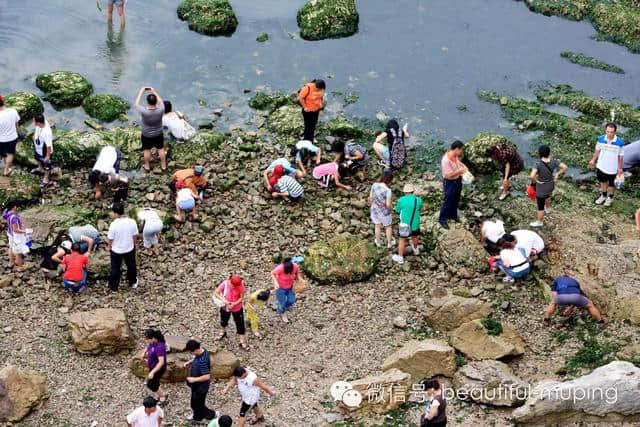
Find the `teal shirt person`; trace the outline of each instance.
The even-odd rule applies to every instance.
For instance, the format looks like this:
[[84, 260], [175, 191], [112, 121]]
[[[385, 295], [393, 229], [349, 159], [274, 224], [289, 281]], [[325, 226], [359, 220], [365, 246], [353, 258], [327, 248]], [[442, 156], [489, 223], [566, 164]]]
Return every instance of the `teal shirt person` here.
[[[400, 214], [400, 222], [407, 224], [411, 221], [412, 213], [413, 215], [413, 221], [410, 225], [412, 231], [416, 231], [420, 229], [420, 211], [423, 204], [423, 200], [413, 194], [406, 194], [397, 200], [394, 210]], [[414, 207], [415, 205], [415, 214], [413, 214]]]

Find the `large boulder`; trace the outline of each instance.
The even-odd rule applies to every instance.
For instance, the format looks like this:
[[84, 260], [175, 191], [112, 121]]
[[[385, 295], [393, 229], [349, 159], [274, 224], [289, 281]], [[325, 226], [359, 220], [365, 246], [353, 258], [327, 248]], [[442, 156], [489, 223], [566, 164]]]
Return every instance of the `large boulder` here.
[[84, 99], [82, 106], [86, 113], [90, 116], [105, 122], [113, 122], [120, 114], [124, 114], [130, 108], [130, 104], [119, 96], [107, 94], [93, 94]]
[[331, 120], [326, 124], [327, 130], [330, 135], [341, 138], [348, 139], [354, 139], [363, 137], [366, 131], [354, 123], [344, 118], [336, 118]]
[[81, 105], [84, 99], [92, 93], [93, 88], [87, 79], [78, 73], [66, 71], [58, 71], [54, 72], [36, 75], [36, 86], [45, 93], [44, 99], [50, 102], [57, 108], [75, 107]]
[[460, 226], [452, 224], [449, 230], [445, 230], [439, 227], [435, 227], [436, 251], [433, 252], [440, 260], [440, 262], [454, 270], [458, 270], [463, 268], [470, 269], [476, 272], [486, 270], [488, 267], [487, 260], [488, 254], [479, 242], [477, 238], [469, 231]]
[[339, 38], [351, 36], [358, 31], [359, 15], [356, 7], [355, 0], [311, 0], [300, 9], [297, 14], [297, 20], [301, 37], [307, 40], [319, 40], [333, 38]]
[[426, 310], [424, 316], [426, 323], [433, 328], [445, 331], [449, 331], [457, 328], [463, 324], [470, 321], [487, 317], [492, 311], [490, 304], [475, 298], [466, 298], [453, 295], [448, 295], [441, 298], [432, 299], [428, 301]]
[[460, 398], [468, 398], [476, 402], [496, 406], [519, 406], [526, 400], [529, 388], [529, 384], [518, 378], [506, 364], [495, 360], [473, 361], [466, 364], [458, 370], [453, 378], [453, 384]]
[[423, 341], [412, 340], [403, 345], [404, 346], [385, 359], [381, 366], [382, 371], [396, 368], [411, 375], [413, 379], [418, 380], [424, 378], [429, 378], [438, 375], [443, 375], [448, 377], [452, 377], [456, 370], [455, 353], [454, 349], [448, 345], [445, 341], [434, 339], [421, 340]]
[[293, 105], [285, 105], [278, 108], [269, 115], [266, 123], [269, 130], [280, 137], [293, 139], [297, 139], [302, 135], [304, 128], [304, 124], [300, 107]]
[[37, 201], [39, 198], [41, 193], [39, 183], [40, 185], [39, 179], [35, 176], [15, 169], [11, 176], [0, 176], [0, 206], [4, 204], [9, 198], [19, 199], [28, 203]]
[[44, 112], [44, 107], [38, 96], [30, 92], [13, 92], [6, 96], [4, 99], [6, 106], [16, 109], [20, 117], [20, 122], [25, 123], [32, 119], [35, 114], [42, 113]]
[[188, 21], [189, 29], [205, 35], [216, 36], [224, 35], [227, 36], [233, 34], [238, 24], [236, 16], [228, 0], [184, 0], [178, 7], [177, 12], [179, 19]]
[[48, 395], [45, 377], [32, 370], [23, 370], [11, 365], [6, 365], [0, 371], [0, 422], [17, 422], [24, 418], [30, 411], [41, 403]]
[[47, 205], [41, 205], [30, 208], [21, 212], [20, 214], [25, 227], [34, 229], [31, 237], [35, 249], [44, 246], [49, 246], [60, 233], [65, 232], [71, 226], [77, 225], [92, 224], [95, 220], [93, 212], [85, 208], [68, 204], [59, 206]]
[[127, 350], [133, 348], [133, 343], [130, 328], [125, 313], [120, 309], [100, 308], [92, 311], [72, 313], [69, 317], [69, 324], [71, 336], [74, 346], [78, 352], [88, 354], [98, 354], [102, 352], [113, 354], [122, 350]]
[[412, 378], [410, 374], [401, 371], [397, 369], [393, 368], [379, 375], [374, 375], [351, 382], [352, 389], [358, 391], [362, 397], [362, 401], [360, 405], [356, 407], [349, 407], [341, 403], [339, 405], [340, 410], [346, 413], [371, 414], [383, 414], [398, 408], [405, 402], [408, 394], [412, 389]]
[[486, 322], [487, 319], [479, 319], [465, 323], [451, 333], [450, 340], [451, 345], [457, 350], [463, 353], [469, 358], [473, 360], [494, 359], [498, 359], [509, 356], [516, 356], [524, 353], [525, 343], [523, 339], [510, 324], [504, 323], [497, 323], [499, 328], [492, 327], [498, 321]]
[[349, 235], [343, 235], [324, 241], [317, 241], [308, 248], [302, 266], [305, 273], [318, 282], [324, 284], [344, 284], [366, 280], [375, 270], [379, 261], [381, 254], [371, 242]]
[[589, 374], [570, 381], [561, 382], [549, 380], [541, 382], [533, 388], [529, 397], [524, 405], [513, 412], [514, 419], [519, 423], [530, 423], [536, 425], [569, 424], [574, 423], [595, 423], [599, 424], [618, 423], [637, 423], [640, 419], [640, 369], [631, 363], [620, 361], [614, 361], [593, 371]]
[[491, 174], [497, 170], [491, 159], [486, 156], [486, 150], [491, 147], [502, 144], [515, 148], [517, 146], [503, 136], [484, 132], [479, 134], [472, 139], [465, 142], [463, 152], [463, 161], [474, 173], [481, 174]]

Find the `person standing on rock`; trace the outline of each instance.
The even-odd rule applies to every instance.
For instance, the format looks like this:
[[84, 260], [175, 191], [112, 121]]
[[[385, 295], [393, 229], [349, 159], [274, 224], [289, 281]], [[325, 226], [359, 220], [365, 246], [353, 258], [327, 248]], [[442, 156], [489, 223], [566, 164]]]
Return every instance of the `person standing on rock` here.
[[320, 112], [325, 106], [324, 96], [326, 87], [324, 80], [320, 79], [314, 79], [302, 87], [298, 93], [298, 101], [302, 108], [302, 112], [304, 123], [304, 127], [303, 140], [310, 141], [312, 144], [315, 140], [315, 130], [319, 117]]
[[114, 202], [118, 202], [126, 199], [128, 194], [128, 178], [120, 173], [120, 165], [122, 157], [122, 153], [119, 148], [112, 146], [107, 146], [102, 148], [92, 169], [88, 176], [89, 188], [95, 190], [95, 199], [98, 200], [102, 198], [102, 191], [106, 185], [111, 185], [116, 191], [114, 195]]
[[47, 187], [49, 184], [50, 173], [53, 166], [52, 158], [53, 152], [53, 134], [50, 125], [45, 119], [43, 114], [39, 113], [34, 116], [33, 122], [35, 127], [33, 139], [34, 147], [34, 153], [35, 159], [38, 163], [38, 167], [30, 172], [35, 173], [42, 174], [44, 175], [40, 185], [41, 189]]
[[420, 427], [444, 427], [447, 425], [446, 406], [447, 406], [439, 381], [435, 379], [423, 381], [422, 385], [429, 399], [420, 420]]
[[616, 123], [610, 122], [605, 127], [605, 135], [600, 136], [597, 141], [594, 154], [588, 165], [590, 169], [596, 168], [597, 179], [600, 184], [601, 196], [594, 202], [599, 205], [610, 206], [613, 202], [616, 189], [615, 184], [616, 179], [622, 180], [623, 174], [624, 150], [624, 141], [616, 135], [617, 127]]
[[[162, 120], [164, 113], [164, 104], [162, 99], [153, 87], [141, 87], [135, 101], [135, 108], [141, 115], [141, 138], [143, 153], [143, 159], [144, 163], [143, 168], [148, 174], [151, 170], [150, 164], [151, 152], [153, 148], [157, 149], [158, 156], [160, 160], [162, 172], [167, 169], [166, 158], [166, 154], [164, 148], [164, 137]], [[140, 103], [142, 96], [147, 91], [151, 92], [146, 96], [146, 107], [141, 106]]]
[[298, 264], [293, 262], [291, 258], [285, 258], [283, 262], [274, 268], [271, 273], [275, 289], [277, 304], [277, 311], [281, 316], [284, 323], [290, 323], [286, 312], [292, 307], [296, 300], [295, 294], [293, 290], [293, 284], [298, 279], [299, 273], [299, 268]]
[[146, 383], [147, 387], [154, 393], [154, 397], [162, 405], [166, 400], [166, 394], [162, 393], [160, 383], [162, 377], [166, 371], [167, 367], [167, 346], [163, 334], [158, 330], [148, 329], [144, 332], [147, 345], [145, 351], [144, 357], [147, 361], [149, 371]]
[[242, 402], [240, 410], [240, 419], [238, 425], [240, 427], [244, 427], [247, 421], [246, 417], [249, 411], [253, 410], [254, 414], [248, 421], [251, 425], [264, 421], [264, 416], [258, 404], [259, 403], [261, 390], [265, 391], [272, 399], [276, 397], [276, 393], [259, 378], [253, 371], [241, 366], [236, 366], [233, 371], [233, 376], [221, 393], [224, 395], [232, 388], [237, 385], [242, 398]]
[[164, 416], [163, 410], [158, 405], [158, 401], [152, 397], [149, 396], [143, 399], [143, 405], [127, 415], [126, 419], [128, 427], [161, 427]]
[[393, 261], [403, 265], [404, 257], [407, 242], [411, 237], [411, 246], [413, 255], [419, 255], [419, 237], [421, 233], [420, 226], [420, 211], [423, 204], [422, 199], [414, 194], [415, 190], [413, 184], [405, 184], [403, 190], [404, 196], [397, 200], [394, 210], [399, 213], [400, 219], [398, 234], [399, 234], [398, 249], [398, 253], [392, 256]]
[[206, 349], [202, 348], [199, 342], [191, 338], [186, 344], [186, 349], [192, 356], [192, 360], [185, 363], [183, 367], [190, 367], [190, 371], [189, 375], [186, 379], [187, 384], [191, 390], [191, 398], [190, 405], [193, 412], [191, 416], [187, 417], [187, 421], [195, 423], [201, 423], [205, 419], [210, 420], [216, 418], [216, 412], [206, 406], [206, 398], [210, 385], [211, 373], [211, 363], [209, 353]]
[[261, 338], [262, 336], [259, 332], [259, 323], [258, 312], [269, 298], [270, 294], [270, 289], [260, 289], [250, 294], [247, 307], [247, 319], [249, 320], [251, 328], [253, 335], [257, 338]]
[[555, 186], [555, 182], [567, 169], [567, 165], [555, 159], [551, 159], [550, 152], [550, 147], [546, 145], [541, 145], [538, 150], [540, 159], [533, 168], [530, 175], [531, 183], [535, 188], [537, 207], [536, 220], [529, 225], [533, 227], [542, 227], [545, 214], [551, 212], [551, 197]]
[[216, 299], [224, 302], [224, 306], [220, 307], [221, 330], [216, 339], [221, 340], [227, 336], [226, 327], [228, 326], [229, 320], [232, 316], [236, 327], [236, 332], [239, 338], [240, 345], [245, 351], [249, 349], [246, 340], [243, 301], [244, 295], [246, 291], [242, 278], [236, 275], [232, 275], [229, 279], [224, 280], [215, 290], [214, 295]]
[[452, 220], [459, 222], [458, 210], [462, 188], [462, 176], [469, 170], [460, 160], [463, 150], [464, 145], [462, 141], [456, 140], [442, 158], [441, 163], [441, 172], [443, 177], [444, 195], [439, 217], [439, 223], [445, 229], [449, 229], [448, 221]]
[[81, 253], [80, 248], [80, 243], [72, 243], [70, 254], [65, 256], [62, 261], [62, 268], [64, 272], [63, 277], [63, 284], [71, 293], [79, 293], [85, 290], [87, 280], [89, 261], [87, 256]]
[[135, 290], [138, 286], [135, 246], [139, 238], [139, 234], [137, 225], [135, 221], [125, 215], [124, 204], [119, 202], [113, 204], [112, 210], [115, 218], [108, 228], [108, 246], [111, 256], [111, 272], [109, 278], [109, 286], [111, 291], [117, 292], [119, 287], [122, 262], [125, 262], [127, 269], [127, 277], [130, 288]]
[[581, 308], [586, 308], [594, 319], [600, 323], [604, 323], [604, 320], [599, 309], [594, 305], [592, 301], [585, 296], [581, 289], [579, 282], [575, 279], [566, 275], [562, 275], [555, 278], [551, 286], [552, 294], [552, 301], [546, 311], [543, 321], [544, 326], [550, 326], [551, 318], [560, 305], [564, 310], [564, 314], [569, 315], [574, 311], [576, 307]]
[[510, 177], [519, 173], [524, 169], [524, 162], [516, 149], [505, 144], [500, 143], [489, 147], [486, 151], [485, 155], [496, 163], [497, 163], [499, 172], [502, 178], [501, 187], [500, 185], [501, 193], [498, 200], [504, 200], [510, 193]]
[[9, 266], [15, 268], [19, 271], [23, 271], [26, 269], [23, 261], [25, 256], [29, 253], [29, 249], [27, 245], [27, 231], [24, 227], [21, 219], [17, 211], [19, 205], [17, 200], [10, 199], [6, 202], [2, 217], [7, 222], [6, 231], [8, 238]]
[[392, 223], [392, 192], [389, 186], [391, 184], [393, 176], [390, 169], [385, 169], [379, 181], [372, 185], [369, 196], [370, 212], [370, 216], [375, 228], [375, 237], [374, 241], [377, 247], [382, 247], [381, 235], [383, 226], [385, 229], [387, 244], [387, 248], [390, 249], [394, 247], [396, 243], [393, 238]]
[[4, 176], [8, 176], [13, 172], [12, 165], [14, 156], [19, 138], [18, 129], [20, 117], [16, 109], [7, 107], [4, 100], [3, 96], [0, 95], [0, 157], [4, 158]]

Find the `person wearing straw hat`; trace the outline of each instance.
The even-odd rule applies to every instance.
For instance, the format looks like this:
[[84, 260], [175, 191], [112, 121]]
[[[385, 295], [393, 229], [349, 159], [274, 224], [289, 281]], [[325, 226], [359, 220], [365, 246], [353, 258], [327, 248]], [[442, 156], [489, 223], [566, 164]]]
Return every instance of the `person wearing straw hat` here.
[[398, 253], [392, 256], [392, 260], [400, 264], [404, 263], [404, 256], [407, 240], [411, 237], [411, 246], [414, 255], [419, 255], [419, 247], [418, 249], [420, 230], [420, 211], [423, 204], [422, 199], [414, 194], [416, 188], [411, 184], [408, 183], [404, 185], [403, 191], [404, 195], [397, 201], [394, 210], [399, 213], [400, 217], [399, 230]]

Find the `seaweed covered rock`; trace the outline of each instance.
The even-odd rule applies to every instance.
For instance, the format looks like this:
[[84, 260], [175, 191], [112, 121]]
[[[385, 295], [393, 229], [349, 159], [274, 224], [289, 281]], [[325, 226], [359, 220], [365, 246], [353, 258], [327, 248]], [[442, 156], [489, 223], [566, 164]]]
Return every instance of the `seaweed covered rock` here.
[[568, 51], [563, 51], [560, 55], [564, 58], [573, 63], [581, 66], [619, 74], [625, 74], [624, 69], [614, 65], [609, 64], [598, 59], [581, 53], [577, 53]]
[[177, 12], [179, 19], [188, 21], [189, 29], [199, 33], [212, 36], [231, 35], [236, 29], [238, 22], [235, 14], [228, 0], [184, 0], [178, 7]]
[[14, 92], [4, 97], [5, 104], [9, 107], [16, 109], [20, 117], [20, 122], [24, 123], [32, 119], [36, 114], [44, 112], [44, 107], [38, 96], [30, 92]]
[[614, 2], [593, 2], [595, 3], [591, 16], [591, 20], [594, 26], [599, 32], [601, 37], [608, 40], [627, 47], [631, 52], [640, 53], [640, 5], [637, 0], [622, 0]]
[[205, 129], [199, 129], [195, 137], [190, 141], [182, 144], [172, 143], [170, 147], [171, 153], [171, 158], [181, 167], [191, 167], [207, 155], [217, 150], [225, 140], [225, 136], [222, 134], [213, 130]]
[[303, 270], [313, 279], [324, 284], [345, 284], [365, 280], [375, 271], [381, 254], [371, 242], [349, 235], [342, 235], [326, 241], [317, 241], [308, 248], [303, 265]]
[[297, 14], [297, 20], [300, 32], [302, 38], [308, 40], [317, 40], [346, 37], [353, 35], [358, 31], [359, 15], [356, 7], [355, 0], [311, 0], [300, 9]]
[[353, 139], [361, 138], [365, 135], [365, 131], [352, 122], [346, 119], [342, 118], [337, 118], [332, 120], [327, 123], [327, 129], [330, 135], [342, 138]]
[[286, 94], [282, 92], [277, 92], [270, 94], [264, 92], [258, 91], [248, 102], [249, 107], [257, 110], [266, 111], [270, 113], [285, 105], [296, 105], [296, 98], [295, 94]]
[[90, 116], [105, 122], [112, 122], [121, 114], [125, 113], [130, 108], [130, 104], [119, 96], [106, 94], [94, 94], [85, 98], [82, 105], [86, 113]]
[[96, 220], [93, 211], [77, 206], [63, 205], [59, 206], [49, 205], [40, 205], [25, 210], [20, 213], [25, 226], [34, 229], [31, 237], [33, 244], [33, 249], [44, 246], [49, 246], [60, 232], [65, 232], [71, 226], [88, 224], [95, 224]]
[[67, 71], [58, 71], [50, 73], [40, 74], [36, 77], [36, 86], [45, 93], [44, 99], [50, 102], [57, 108], [75, 107], [81, 105], [84, 99], [92, 93], [93, 88], [87, 79], [78, 73]]
[[293, 105], [285, 105], [280, 107], [270, 114], [267, 120], [267, 126], [270, 131], [280, 137], [298, 138], [302, 135], [304, 128], [304, 124], [300, 108]]
[[496, 168], [491, 158], [486, 156], [486, 150], [491, 147], [503, 144], [516, 149], [516, 145], [503, 136], [482, 132], [470, 140], [465, 142], [463, 153], [463, 160], [474, 173], [483, 174], [489, 174], [495, 172]]
[[591, 0], [524, 0], [530, 10], [549, 16], [554, 15], [559, 16], [578, 21], [582, 20], [591, 12], [593, 1]]
[[0, 206], [4, 204], [9, 198], [18, 199], [28, 203], [37, 201], [39, 198], [41, 193], [39, 184], [39, 180], [35, 175], [26, 173], [15, 169], [14, 172], [9, 176], [0, 176]]

